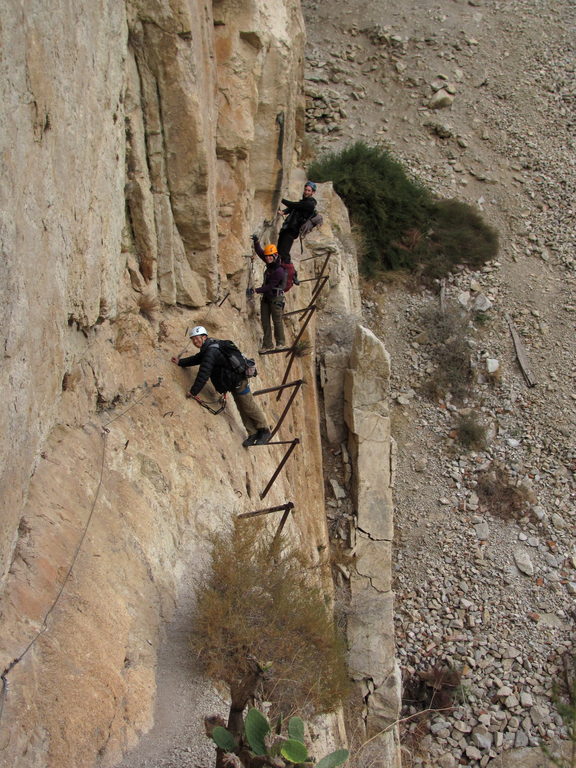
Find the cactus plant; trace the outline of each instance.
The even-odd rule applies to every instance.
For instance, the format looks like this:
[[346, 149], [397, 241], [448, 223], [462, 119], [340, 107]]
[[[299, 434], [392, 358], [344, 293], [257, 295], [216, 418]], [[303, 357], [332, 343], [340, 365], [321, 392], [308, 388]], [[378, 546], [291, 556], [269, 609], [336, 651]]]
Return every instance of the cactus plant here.
[[265, 742], [265, 738], [271, 729], [267, 719], [256, 708], [251, 708], [246, 715], [245, 724], [245, 730], [246, 738], [253, 752], [257, 755], [267, 755], [267, 748]]
[[238, 745], [231, 732], [221, 726], [216, 726], [213, 730], [211, 736], [217, 746], [227, 752], [236, 752]]
[[[265, 716], [255, 708], [251, 708], [246, 715], [244, 726], [244, 738], [239, 745], [230, 730], [220, 726], [214, 727], [210, 735], [216, 745], [226, 753], [232, 753], [237, 764], [249, 768], [268, 766], [272, 768], [335, 768], [345, 762], [349, 756], [348, 750], [344, 749], [337, 750], [326, 756], [314, 766], [304, 743], [304, 723], [300, 717], [291, 717], [288, 724], [288, 738], [280, 738], [268, 747], [266, 740], [272, 732], [270, 724]], [[279, 737], [283, 722], [280, 716], [276, 725], [276, 733]], [[231, 754], [222, 762], [216, 764], [225, 765]]]
[[290, 718], [288, 725], [288, 733], [290, 738], [304, 743], [304, 723], [302, 719], [297, 716]]
[[316, 764], [315, 768], [334, 768], [347, 760], [349, 756], [349, 751], [346, 749], [341, 749], [333, 752], [323, 758]]
[[283, 741], [280, 747], [280, 755], [291, 763], [296, 764], [304, 763], [308, 758], [308, 754], [306, 746], [302, 742], [295, 739], [288, 739]]

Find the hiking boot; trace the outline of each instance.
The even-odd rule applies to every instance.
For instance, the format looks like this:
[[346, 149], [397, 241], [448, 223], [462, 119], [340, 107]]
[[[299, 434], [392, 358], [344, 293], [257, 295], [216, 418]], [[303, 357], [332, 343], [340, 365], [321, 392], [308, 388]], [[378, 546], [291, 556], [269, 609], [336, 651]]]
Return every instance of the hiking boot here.
[[271, 346], [263, 346], [257, 351], [261, 354], [271, 351], [274, 348]]
[[277, 343], [275, 347], [275, 350], [282, 350], [286, 348], [286, 346], [285, 342], [281, 343]]
[[297, 273], [295, 273], [293, 279], [293, 285], [299, 286], [300, 284], [300, 282], [298, 278]]
[[258, 435], [257, 433], [250, 435], [242, 442], [242, 446], [244, 447], [248, 447], [254, 445], [256, 442]]
[[253, 444], [256, 445], [262, 445], [268, 443], [271, 437], [271, 433], [269, 429], [259, 429], [256, 434], [256, 438]]

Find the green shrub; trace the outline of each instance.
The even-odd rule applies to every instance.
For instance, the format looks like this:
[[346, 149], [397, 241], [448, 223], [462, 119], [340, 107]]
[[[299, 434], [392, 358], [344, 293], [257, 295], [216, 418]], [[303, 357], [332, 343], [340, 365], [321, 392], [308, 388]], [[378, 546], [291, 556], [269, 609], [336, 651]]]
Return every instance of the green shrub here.
[[357, 142], [344, 150], [326, 155], [310, 165], [308, 176], [318, 181], [332, 181], [335, 189], [347, 205], [352, 221], [362, 232], [362, 269], [366, 276], [373, 276], [384, 270], [407, 269], [429, 279], [447, 275], [456, 264], [477, 266], [496, 256], [498, 249], [498, 234], [485, 223], [479, 213], [468, 204], [455, 200], [439, 200], [420, 182], [409, 175], [401, 164], [385, 149]]
[[382, 269], [396, 269], [409, 266], [409, 251], [393, 243], [401, 243], [410, 230], [424, 231], [428, 226], [431, 197], [422, 184], [409, 178], [401, 164], [384, 149], [370, 147], [362, 142], [357, 142], [349, 148], [327, 155], [310, 166], [308, 175], [318, 181], [332, 181], [336, 191], [343, 199], [349, 210], [353, 222], [362, 229], [364, 244], [363, 270], [369, 275]]
[[310, 577], [297, 552], [287, 549], [280, 540], [273, 545], [271, 537], [257, 520], [238, 521], [232, 534], [215, 536], [212, 554], [212, 571], [197, 593], [197, 606], [191, 642], [210, 678], [225, 681], [230, 687], [233, 706], [239, 711], [260, 685], [262, 695], [273, 704], [272, 711], [287, 714], [297, 711], [308, 717], [321, 712], [333, 711], [347, 694], [349, 685], [344, 647], [338, 636], [322, 592]]
[[455, 265], [462, 264], [475, 268], [480, 266], [497, 255], [498, 249], [498, 233], [484, 222], [480, 214], [468, 204], [454, 199], [436, 201], [433, 207], [429, 235], [424, 246], [424, 271], [428, 277], [442, 277], [452, 270]]

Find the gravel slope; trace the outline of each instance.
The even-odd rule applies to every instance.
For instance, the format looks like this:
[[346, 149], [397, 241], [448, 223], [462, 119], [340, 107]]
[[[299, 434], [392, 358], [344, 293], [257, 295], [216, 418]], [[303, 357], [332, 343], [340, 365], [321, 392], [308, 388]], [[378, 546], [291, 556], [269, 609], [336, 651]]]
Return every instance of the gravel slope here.
[[[398, 651], [406, 680], [445, 662], [463, 670], [464, 698], [456, 710], [435, 716], [429, 734], [406, 740], [408, 764], [429, 766], [500, 765], [512, 748], [536, 747], [542, 739], [558, 746], [566, 733], [551, 701], [551, 684], [562, 676], [562, 654], [574, 651], [574, 595], [576, 591], [575, 503], [576, 423], [574, 198], [575, 176], [574, 129], [574, 33], [576, 17], [574, 3], [538, 0], [418, 2], [320, 2], [304, 0], [309, 36], [307, 64], [308, 126], [316, 152], [338, 148], [360, 138], [387, 146], [441, 197], [457, 197], [475, 205], [500, 232], [501, 248], [498, 260], [474, 275], [464, 269], [445, 286], [448, 311], [462, 314], [461, 327], [469, 345], [476, 381], [473, 395], [463, 403], [449, 397], [439, 403], [423, 398], [419, 388], [435, 374], [433, 328], [427, 312], [438, 307], [438, 297], [427, 291], [411, 292], [383, 283], [365, 288], [365, 322], [384, 339], [393, 359], [395, 397], [394, 426], [398, 444], [396, 574]], [[496, 511], [501, 497], [486, 503], [477, 489], [483, 473], [497, 468], [506, 473], [509, 486], [521, 489], [527, 501], [517, 519], [503, 519]], [[471, 413], [487, 428], [489, 442], [485, 450], [467, 451], [454, 436], [459, 417]], [[528, 389], [516, 361], [506, 315], [513, 319], [524, 341], [537, 387]], [[430, 100], [439, 90], [450, 106], [430, 109]], [[518, 764], [528, 765], [529, 752], [523, 751]], [[486, 369], [496, 364], [500, 370], [492, 377]]]

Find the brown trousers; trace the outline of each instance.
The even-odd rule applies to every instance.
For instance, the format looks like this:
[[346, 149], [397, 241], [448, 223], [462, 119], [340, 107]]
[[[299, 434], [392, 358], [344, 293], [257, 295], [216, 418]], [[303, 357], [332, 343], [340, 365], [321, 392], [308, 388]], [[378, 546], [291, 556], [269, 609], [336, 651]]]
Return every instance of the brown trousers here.
[[260, 429], [268, 429], [268, 425], [266, 417], [263, 411], [257, 403], [250, 390], [247, 379], [244, 379], [236, 389], [231, 391], [243, 423], [249, 435], [253, 435]]

